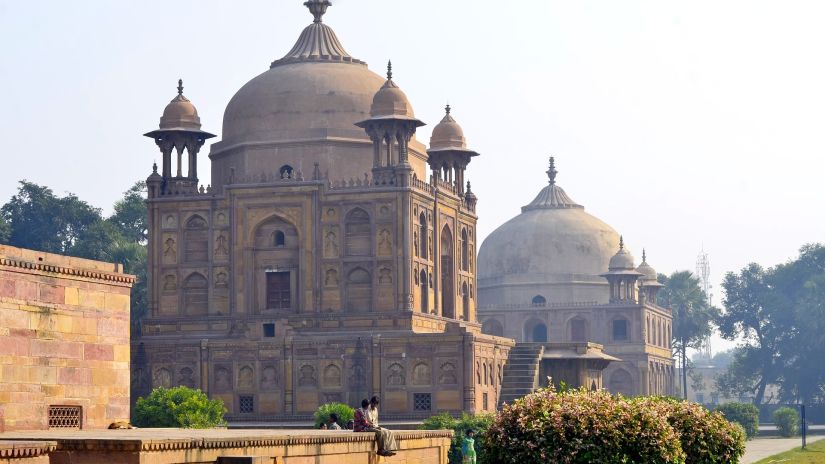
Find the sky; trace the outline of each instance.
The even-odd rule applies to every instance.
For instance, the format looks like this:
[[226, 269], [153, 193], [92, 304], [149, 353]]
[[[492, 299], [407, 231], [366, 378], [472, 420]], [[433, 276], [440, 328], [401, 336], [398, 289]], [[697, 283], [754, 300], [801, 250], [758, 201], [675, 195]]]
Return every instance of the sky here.
[[[479, 238], [517, 214], [546, 183], [547, 157], [555, 155], [560, 184], [572, 198], [620, 232], [639, 262], [642, 247], [659, 273], [693, 268], [702, 247], [710, 256], [714, 303], [722, 304], [721, 278], [753, 261], [769, 266], [793, 259], [802, 244], [825, 241], [825, 181], [825, 53], [825, 1], [695, 0], [547, 0], [527, 2], [432, 0], [335, 0], [324, 19], [335, 30], [348, 52], [382, 75], [387, 59], [393, 60], [394, 79], [407, 94], [419, 118], [430, 124], [419, 130], [418, 139], [426, 142], [448, 101], [472, 148], [482, 154], [471, 163], [467, 174], [479, 199]], [[0, 1], [0, 204], [9, 200], [21, 178], [51, 187], [57, 193], [71, 192], [109, 213], [115, 200], [135, 181], [146, 178], [159, 154], [152, 141], [141, 134], [156, 128], [162, 109], [176, 93], [177, 78], [184, 78], [185, 94], [197, 107], [205, 130], [220, 134], [224, 107], [239, 88], [288, 51], [311, 18], [300, 0], [74, 0]], [[731, 345], [714, 339], [714, 349]]]

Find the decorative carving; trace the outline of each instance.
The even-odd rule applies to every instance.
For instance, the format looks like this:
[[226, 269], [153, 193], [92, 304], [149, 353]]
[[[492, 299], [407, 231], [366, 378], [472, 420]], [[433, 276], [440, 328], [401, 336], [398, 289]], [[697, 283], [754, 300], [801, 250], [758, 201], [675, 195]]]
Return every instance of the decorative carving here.
[[352, 368], [352, 374], [349, 379], [350, 385], [353, 388], [364, 387], [366, 383], [366, 370], [362, 360], [356, 360]]
[[249, 366], [244, 366], [239, 369], [238, 378], [238, 388], [248, 390], [253, 388], [254, 382], [254, 373], [253, 369]]
[[390, 255], [392, 252], [392, 236], [390, 232], [386, 229], [382, 229], [379, 233], [378, 254], [381, 255]]
[[174, 215], [170, 214], [165, 217], [164, 224], [164, 228], [169, 228], [167, 229], [175, 228], [177, 225], [176, 217]]
[[228, 242], [226, 237], [221, 233], [216, 237], [215, 244], [215, 248], [214, 252], [216, 256], [224, 256], [228, 255]]
[[228, 286], [228, 275], [225, 271], [221, 269], [216, 272], [215, 281], [215, 287], [220, 288], [224, 288]]
[[438, 380], [438, 383], [444, 385], [453, 385], [457, 384], [456, 367], [454, 363], [450, 362], [444, 362], [440, 367], [440, 372]]
[[276, 389], [278, 385], [278, 380], [277, 371], [274, 366], [266, 366], [262, 371], [261, 385], [261, 389], [269, 390]]
[[225, 367], [218, 367], [215, 371], [215, 390], [219, 392], [225, 392], [231, 390], [231, 375], [229, 369]]
[[431, 371], [430, 367], [427, 363], [423, 362], [419, 362], [414, 366], [412, 374], [412, 383], [415, 385], [427, 385], [431, 383]]
[[176, 243], [174, 238], [170, 237], [165, 240], [164, 245], [164, 256], [172, 257], [176, 256]]
[[387, 267], [379, 269], [379, 284], [384, 285], [392, 284], [393, 280], [392, 275], [392, 271]]
[[302, 387], [312, 387], [317, 386], [317, 380], [315, 376], [315, 367], [306, 364], [300, 367], [300, 376], [298, 380], [298, 385]]
[[338, 257], [339, 253], [338, 237], [335, 231], [331, 229], [325, 234], [324, 245], [324, 257]]
[[149, 388], [148, 381], [146, 371], [142, 368], [137, 368], [132, 371], [131, 388], [137, 392], [141, 392]]
[[171, 373], [168, 368], [163, 367], [155, 369], [153, 376], [153, 388], [162, 387], [167, 388], [171, 387], [172, 377]]
[[337, 287], [339, 284], [338, 270], [330, 268], [326, 270], [325, 277], [325, 286], [330, 287]]
[[405, 369], [401, 364], [397, 363], [393, 363], [388, 367], [389, 374], [387, 378], [387, 384], [390, 386], [402, 386], [406, 384], [405, 373]]
[[341, 393], [325, 393], [323, 394], [324, 402], [327, 403], [341, 403], [343, 402]]
[[177, 288], [177, 277], [172, 274], [168, 274], [164, 276], [163, 291], [175, 291]]
[[179, 372], [178, 385], [182, 385], [191, 388], [195, 388], [194, 371], [189, 367], [183, 367]]
[[334, 364], [330, 364], [324, 369], [323, 376], [323, 385], [326, 387], [337, 387], [341, 386], [341, 370], [338, 366]]

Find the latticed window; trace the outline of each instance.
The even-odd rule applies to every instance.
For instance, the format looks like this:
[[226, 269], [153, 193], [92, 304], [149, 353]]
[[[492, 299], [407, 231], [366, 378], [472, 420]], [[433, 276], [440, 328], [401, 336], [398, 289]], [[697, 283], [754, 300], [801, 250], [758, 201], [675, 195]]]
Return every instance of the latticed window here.
[[250, 395], [240, 395], [239, 398], [239, 412], [243, 414], [249, 414], [254, 413], [254, 397]]
[[291, 291], [290, 276], [289, 272], [266, 272], [266, 285], [267, 309], [290, 309], [291, 305]]
[[416, 393], [413, 395], [414, 411], [430, 411], [432, 406], [431, 395], [430, 393]]
[[82, 429], [82, 406], [49, 406], [48, 411], [48, 422], [49, 428], [60, 429]]

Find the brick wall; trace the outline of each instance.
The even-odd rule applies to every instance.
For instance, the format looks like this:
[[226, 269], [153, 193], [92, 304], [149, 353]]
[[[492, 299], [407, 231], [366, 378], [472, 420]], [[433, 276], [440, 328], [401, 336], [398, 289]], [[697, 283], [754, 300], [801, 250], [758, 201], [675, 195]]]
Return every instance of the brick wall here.
[[0, 431], [48, 429], [48, 407], [54, 405], [82, 406], [83, 428], [106, 428], [111, 422], [129, 419], [129, 320], [130, 290], [134, 277], [122, 273], [121, 265], [73, 258], [0, 245]]

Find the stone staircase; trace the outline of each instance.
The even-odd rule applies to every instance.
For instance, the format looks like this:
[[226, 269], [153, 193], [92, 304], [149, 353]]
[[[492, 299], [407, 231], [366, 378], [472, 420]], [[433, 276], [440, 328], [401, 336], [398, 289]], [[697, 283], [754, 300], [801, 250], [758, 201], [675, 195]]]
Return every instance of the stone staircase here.
[[510, 351], [503, 375], [499, 404], [509, 403], [534, 391], [539, 385], [538, 381], [539, 369], [544, 349], [543, 344], [535, 343], [517, 343], [515, 347]]

